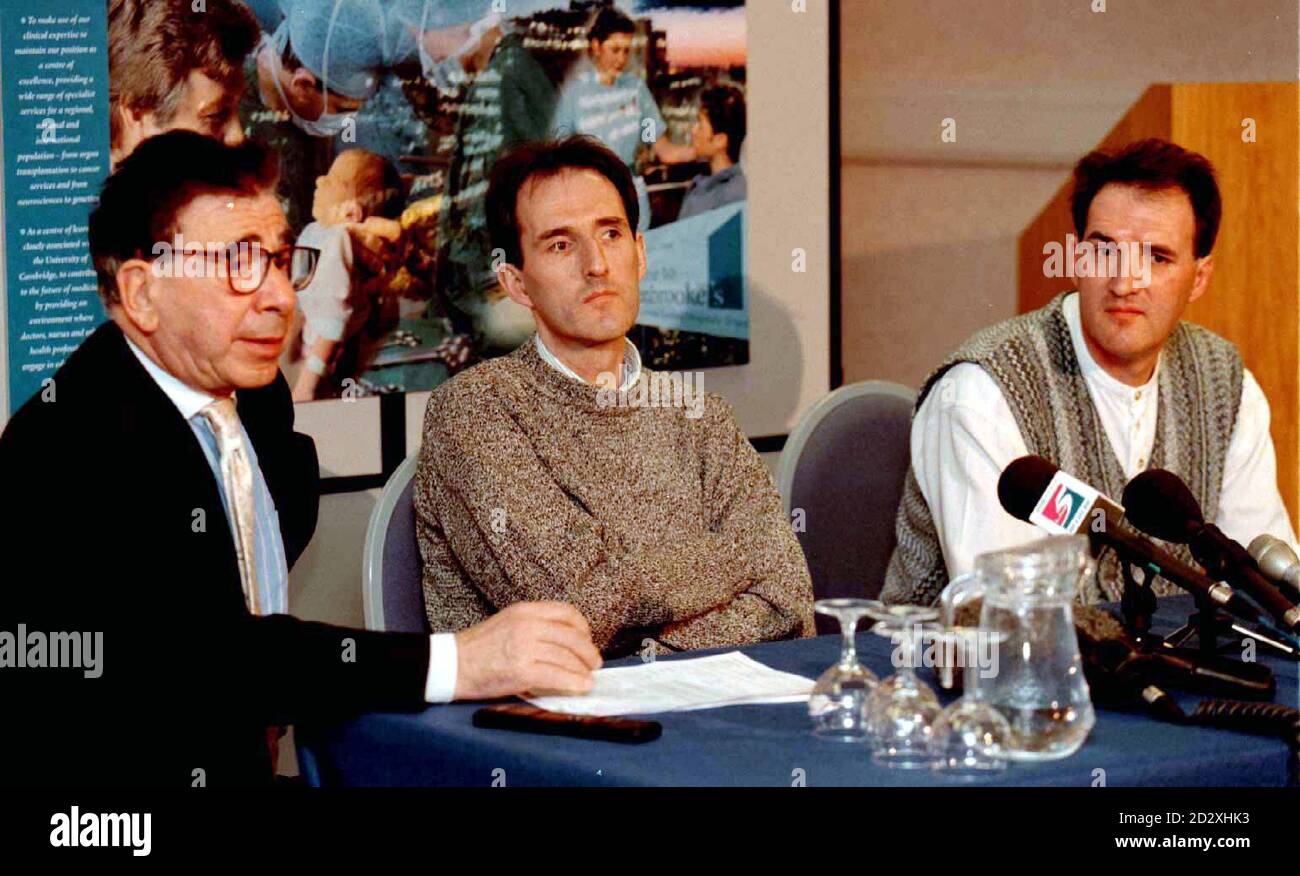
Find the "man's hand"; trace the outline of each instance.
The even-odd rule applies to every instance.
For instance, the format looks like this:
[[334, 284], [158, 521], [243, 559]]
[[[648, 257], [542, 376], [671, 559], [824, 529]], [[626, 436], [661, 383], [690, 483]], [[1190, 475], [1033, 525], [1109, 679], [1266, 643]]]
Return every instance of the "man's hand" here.
[[557, 602], [526, 602], [511, 605], [479, 624], [456, 634], [458, 664], [455, 699], [488, 699], [527, 692], [586, 693], [594, 683], [591, 671], [600, 667], [602, 660], [593, 642], [587, 621], [574, 606]]

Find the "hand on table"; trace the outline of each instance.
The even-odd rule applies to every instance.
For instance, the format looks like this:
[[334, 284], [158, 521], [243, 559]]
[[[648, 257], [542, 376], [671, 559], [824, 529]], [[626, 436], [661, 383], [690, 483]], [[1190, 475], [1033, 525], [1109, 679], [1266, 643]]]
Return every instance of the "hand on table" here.
[[557, 602], [514, 603], [483, 622], [456, 634], [458, 664], [455, 699], [487, 699], [529, 692], [576, 694], [589, 692], [594, 682], [592, 671], [600, 667], [603, 662], [593, 642], [587, 621], [574, 606]]

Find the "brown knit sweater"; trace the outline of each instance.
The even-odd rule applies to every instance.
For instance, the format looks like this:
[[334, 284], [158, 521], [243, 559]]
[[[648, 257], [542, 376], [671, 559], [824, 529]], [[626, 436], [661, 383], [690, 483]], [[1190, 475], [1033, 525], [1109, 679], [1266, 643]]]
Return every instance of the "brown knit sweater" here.
[[[548, 366], [529, 339], [513, 354], [480, 364], [435, 389], [428, 404], [414, 498], [426, 609], [433, 631], [459, 631], [520, 600], [560, 600], [578, 607], [588, 620], [597, 646], [609, 657], [639, 649], [645, 637], [674, 650], [732, 645], [813, 634], [812, 587], [804, 558], [764, 464], [738, 428], [724, 399], [705, 393], [702, 413], [689, 407], [610, 405], [609, 396]], [[653, 379], [643, 368], [638, 383]]]

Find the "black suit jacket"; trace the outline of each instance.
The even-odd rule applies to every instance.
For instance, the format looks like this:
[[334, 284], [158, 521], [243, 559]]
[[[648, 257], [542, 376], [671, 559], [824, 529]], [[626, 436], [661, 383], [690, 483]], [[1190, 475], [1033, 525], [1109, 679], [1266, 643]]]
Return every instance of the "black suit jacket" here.
[[[0, 784], [242, 786], [271, 782], [265, 727], [377, 708], [420, 708], [429, 659], [427, 636], [371, 633], [279, 616], [251, 617], [245, 606], [233, 542], [213, 472], [188, 424], [130, 351], [118, 326], [108, 322], [86, 339], [54, 377], [52, 401], [36, 396], [18, 411], [0, 437], [0, 535], [6, 546], [0, 590], [0, 631], [103, 633], [102, 676], [88, 679], [83, 669], [0, 669], [1, 720], [19, 737], [0, 751]], [[269, 387], [237, 393], [238, 410], [278, 510], [289, 562], [301, 555], [314, 530], [318, 503], [318, 471], [314, 443], [293, 431], [293, 406], [281, 374]]]

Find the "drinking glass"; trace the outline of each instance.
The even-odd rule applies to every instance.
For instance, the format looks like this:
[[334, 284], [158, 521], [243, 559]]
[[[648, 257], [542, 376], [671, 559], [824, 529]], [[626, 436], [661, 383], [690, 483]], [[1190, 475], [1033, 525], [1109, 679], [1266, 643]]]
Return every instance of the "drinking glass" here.
[[937, 609], [914, 606], [879, 606], [870, 608], [867, 615], [878, 621], [872, 632], [892, 639], [896, 646], [893, 657], [896, 673], [878, 685], [868, 700], [868, 716], [873, 760], [877, 765], [894, 768], [930, 768], [936, 759], [936, 724], [942, 721], [942, 709], [933, 690], [918, 678], [914, 668], [918, 637], [935, 629], [933, 622], [938, 615]]
[[819, 600], [813, 604], [816, 612], [836, 618], [839, 623], [842, 637], [841, 652], [838, 662], [826, 670], [816, 682], [809, 700], [809, 713], [814, 726], [813, 734], [824, 738], [849, 742], [866, 742], [868, 735], [865, 711], [867, 696], [879, 683], [878, 677], [870, 670], [860, 664], [856, 655], [855, 636], [858, 621], [880, 603], [863, 599], [836, 598]]
[[1006, 717], [980, 698], [980, 681], [985, 671], [997, 673], [997, 647], [1006, 638], [1005, 634], [971, 627], [947, 627], [937, 634], [947, 657], [943, 664], [950, 668], [955, 662], [964, 667], [963, 695], [943, 711], [941, 720], [936, 725], [936, 767], [951, 775], [972, 778], [1005, 769], [1007, 765], [1007, 747], [1012, 732]]

